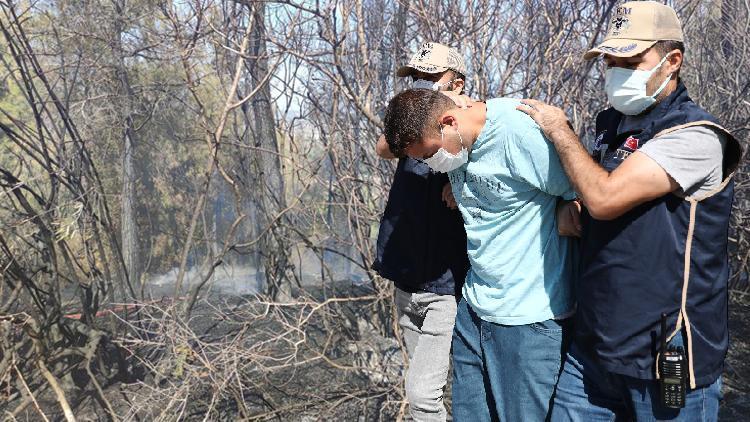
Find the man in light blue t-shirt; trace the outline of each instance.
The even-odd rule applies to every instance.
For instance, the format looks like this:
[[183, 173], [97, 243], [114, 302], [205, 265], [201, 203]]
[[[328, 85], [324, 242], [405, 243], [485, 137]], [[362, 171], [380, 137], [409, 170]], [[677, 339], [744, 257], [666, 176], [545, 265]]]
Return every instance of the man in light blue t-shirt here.
[[398, 156], [406, 155], [424, 161], [434, 170], [448, 173], [454, 195], [465, 222], [468, 253], [471, 265], [458, 308], [453, 341], [454, 382], [453, 389], [453, 415], [456, 421], [525, 420], [544, 420], [547, 416], [566, 343], [563, 339], [574, 305], [571, 287], [573, 264], [572, 240], [559, 235], [555, 223], [557, 200], [574, 198], [574, 193], [554, 149], [531, 118], [516, 109], [521, 101], [510, 99], [495, 99], [461, 109], [446, 95], [425, 90], [408, 90], [394, 97], [387, 108], [385, 119], [385, 136], [391, 151]]

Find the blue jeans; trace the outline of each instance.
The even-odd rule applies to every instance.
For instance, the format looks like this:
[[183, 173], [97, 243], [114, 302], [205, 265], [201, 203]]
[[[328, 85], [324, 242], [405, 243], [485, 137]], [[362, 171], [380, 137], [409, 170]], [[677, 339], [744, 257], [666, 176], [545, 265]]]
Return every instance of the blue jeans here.
[[[713, 384], [688, 391], [683, 409], [669, 409], [659, 405], [659, 392], [658, 383], [653, 380], [644, 380], [612, 373], [604, 369], [591, 357], [584, 354], [573, 344], [567, 356], [557, 388], [552, 414], [552, 421], [631, 421], [714, 421], [718, 420], [719, 402], [721, 398], [721, 376]], [[676, 336], [674, 340], [681, 341], [680, 336]]]
[[532, 324], [516, 326], [500, 325], [481, 320], [463, 298], [459, 303], [453, 337], [453, 386], [452, 413], [455, 422], [514, 421], [544, 421], [547, 417], [564, 355], [563, 326], [569, 325], [567, 321], [561, 322], [550, 320]]

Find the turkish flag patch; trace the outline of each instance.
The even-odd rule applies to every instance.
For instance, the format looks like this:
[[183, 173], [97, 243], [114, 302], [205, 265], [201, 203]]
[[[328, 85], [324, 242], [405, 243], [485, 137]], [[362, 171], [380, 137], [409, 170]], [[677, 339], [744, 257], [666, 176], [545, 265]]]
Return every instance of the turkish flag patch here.
[[638, 139], [633, 137], [634, 136], [629, 136], [626, 140], [624, 144], [625, 147], [633, 151], [637, 150], [639, 145], [639, 141]]

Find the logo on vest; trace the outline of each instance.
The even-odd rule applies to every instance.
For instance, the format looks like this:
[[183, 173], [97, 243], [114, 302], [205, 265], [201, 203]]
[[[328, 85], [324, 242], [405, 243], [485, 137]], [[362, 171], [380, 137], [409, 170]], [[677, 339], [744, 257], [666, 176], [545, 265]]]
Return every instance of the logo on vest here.
[[615, 158], [620, 160], [624, 160], [639, 148], [639, 140], [633, 136], [629, 136], [623, 144], [621, 148], [619, 148], [615, 153]]
[[600, 163], [602, 163], [605, 157], [605, 154], [608, 148], [608, 144], [603, 143], [604, 138], [608, 130], [605, 130], [598, 134], [597, 135], [591, 153], [593, 158]]
[[626, 140], [624, 144], [624, 146], [632, 151], [634, 151], [638, 149], [639, 145], [639, 141], [638, 139], [633, 137], [634, 136], [629, 136]]
[[606, 130], [605, 130], [600, 133], [597, 136], [594, 143], [593, 150], [594, 151], [600, 151], [603, 147], [603, 139], [607, 132]]

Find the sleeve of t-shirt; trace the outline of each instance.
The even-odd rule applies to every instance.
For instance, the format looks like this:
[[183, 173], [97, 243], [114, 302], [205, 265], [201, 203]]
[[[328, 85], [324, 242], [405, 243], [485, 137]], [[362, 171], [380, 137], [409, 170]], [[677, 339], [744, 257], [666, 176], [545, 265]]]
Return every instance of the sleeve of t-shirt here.
[[655, 138], [644, 144], [639, 151], [647, 155], [664, 169], [678, 184], [683, 191], [689, 195], [710, 191], [721, 183], [723, 152], [725, 141], [724, 136], [709, 126], [690, 126]]
[[574, 199], [576, 195], [562, 166], [555, 148], [544, 136], [540, 129], [534, 125], [526, 129], [514, 132], [507, 145], [506, 152], [511, 172], [515, 178], [522, 180], [534, 187], [550, 195], [562, 197], [569, 200]]

